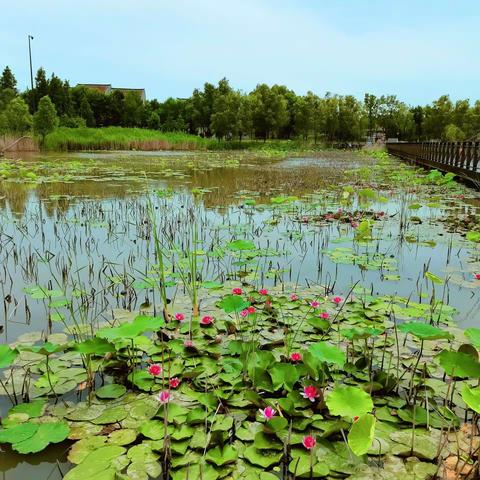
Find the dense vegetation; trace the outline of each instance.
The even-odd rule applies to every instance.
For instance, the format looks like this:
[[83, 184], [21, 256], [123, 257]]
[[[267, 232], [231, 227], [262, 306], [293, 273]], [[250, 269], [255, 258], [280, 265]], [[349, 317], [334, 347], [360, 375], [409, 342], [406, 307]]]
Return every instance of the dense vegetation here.
[[[136, 127], [167, 132], [179, 132], [227, 140], [258, 139], [286, 139], [299, 138], [313, 142], [328, 143], [362, 141], [376, 134], [407, 140], [441, 139], [454, 141], [472, 139], [480, 132], [480, 101], [470, 104], [469, 100], [459, 100], [453, 103], [447, 94], [425, 106], [409, 106], [393, 95], [377, 96], [366, 93], [363, 102], [350, 95], [343, 96], [327, 93], [323, 98], [311, 92], [300, 96], [285, 86], [260, 84], [251, 92], [245, 93], [233, 89], [225, 78], [216, 85], [207, 82], [202, 89], [195, 89], [189, 98], [177, 99], [169, 98], [162, 103], [155, 99], [144, 102], [134, 93], [123, 94], [120, 90], [107, 95], [84, 87], [72, 87], [53, 73], [49, 79], [42, 67], [36, 74], [34, 89], [19, 93], [13, 72], [6, 66], [0, 79], [0, 133], [22, 134], [31, 130], [32, 116], [37, 110], [43, 97], [48, 96], [55, 107], [59, 125], [65, 127]], [[43, 137], [52, 130], [57, 121], [49, 120], [47, 128], [34, 123], [35, 132]]]

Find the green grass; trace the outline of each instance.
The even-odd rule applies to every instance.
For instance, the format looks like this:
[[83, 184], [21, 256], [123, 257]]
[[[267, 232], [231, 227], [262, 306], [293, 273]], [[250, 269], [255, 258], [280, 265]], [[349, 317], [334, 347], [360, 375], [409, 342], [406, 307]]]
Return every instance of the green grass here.
[[241, 142], [234, 140], [230, 141], [202, 138], [198, 136], [177, 132], [166, 132], [137, 128], [112, 127], [96, 128], [74, 128], [60, 127], [46, 137], [44, 149], [52, 151], [99, 150], [143, 150], [147, 151], [166, 150], [246, 150], [258, 152], [266, 155], [298, 151], [302, 152], [320, 150], [324, 148], [321, 143], [314, 146], [313, 142], [307, 142], [300, 140], [269, 140], [265, 142], [261, 140], [245, 140]]
[[212, 140], [207, 140], [197, 136], [174, 132], [165, 132], [136, 128], [111, 127], [99, 128], [75, 128], [59, 127], [45, 138], [45, 149], [54, 151], [77, 150], [206, 150]]

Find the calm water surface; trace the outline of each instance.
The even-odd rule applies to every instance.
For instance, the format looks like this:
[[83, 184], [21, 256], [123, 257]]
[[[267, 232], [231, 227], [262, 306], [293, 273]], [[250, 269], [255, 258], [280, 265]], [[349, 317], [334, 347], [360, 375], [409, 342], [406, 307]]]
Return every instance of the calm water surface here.
[[[173, 233], [180, 247], [189, 234], [188, 220], [194, 217], [199, 226], [198, 248], [207, 252], [236, 238], [249, 238], [259, 247], [271, 249], [271, 255], [259, 258], [255, 267], [257, 284], [269, 287], [290, 284], [306, 285], [327, 284], [344, 296], [356, 282], [375, 294], [396, 294], [426, 303], [432, 298], [432, 285], [425, 281], [422, 273], [427, 270], [449, 281], [444, 285], [437, 285], [435, 295], [457, 309], [456, 321], [463, 326], [478, 326], [480, 322], [479, 282], [472, 281], [473, 274], [480, 271], [477, 252], [457, 234], [449, 234], [440, 219], [452, 211], [448, 199], [443, 198], [439, 206], [423, 206], [413, 212], [422, 223], [408, 223], [409, 238], [415, 237], [417, 241], [406, 241], [404, 233], [400, 235], [399, 219], [407, 205], [418, 202], [423, 205], [429, 200], [401, 191], [392, 191], [389, 185], [376, 185], [384, 199], [361, 206], [356, 198], [347, 206], [340, 204], [342, 186], [358, 182], [361, 174], [348, 171], [370, 169], [373, 161], [355, 154], [334, 152], [311, 157], [268, 159], [232, 153], [204, 154], [169, 152], [106, 152], [23, 157], [25, 167], [34, 167], [40, 183], [0, 182], [0, 284], [3, 306], [0, 316], [0, 343], [12, 343], [20, 336], [34, 332], [62, 332], [64, 328], [47, 299], [34, 299], [24, 288], [39, 286], [66, 292], [67, 299], [76, 289], [92, 293], [91, 322], [103, 321], [112, 317], [112, 310], [120, 308], [138, 309], [142, 303], [154, 302], [147, 290], [135, 289], [135, 283], [147, 277], [153, 261], [146, 212], [147, 196], [154, 197], [160, 226]], [[58, 479], [67, 469], [63, 455], [67, 445], [48, 449], [42, 454], [25, 457], [9, 452], [0, 452], [0, 470], [3, 479]], [[325, 212], [335, 212], [340, 208], [384, 213], [383, 219], [376, 223], [374, 243], [364, 244], [353, 242], [355, 231], [349, 223], [323, 221]], [[375, 253], [396, 264], [393, 271], [364, 269], [356, 265], [335, 263], [327, 252], [337, 248], [352, 248], [355, 253], [373, 258]], [[223, 281], [234, 268], [220, 260], [208, 259], [201, 269], [202, 279]], [[452, 212], [458, 215], [475, 211], [478, 200], [472, 190], [465, 202]], [[298, 196], [302, 202], [272, 204], [271, 199], [280, 196]], [[182, 292], [173, 286], [171, 296], [181, 298]], [[0, 400], [3, 414], [8, 405], [4, 396]], [[322, 215], [321, 222], [311, 218]]]

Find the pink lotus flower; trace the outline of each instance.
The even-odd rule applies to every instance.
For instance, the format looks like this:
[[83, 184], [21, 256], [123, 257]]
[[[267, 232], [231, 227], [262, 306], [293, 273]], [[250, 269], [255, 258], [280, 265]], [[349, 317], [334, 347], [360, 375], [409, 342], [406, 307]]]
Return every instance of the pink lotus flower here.
[[180, 322], [184, 320], [185, 320], [185, 315], [181, 313], [176, 313], [175, 316], [175, 320], [180, 321]]
[[268, 290], [266, 289], [261, 289], [257, 292], [261, 295], [268, 295]]
[[245, 317], [247, 317], [249, 313], [247, 309], [245, 309], [240, 312], [240, 316]]
[[310, 306], [315, 309], [317, 309], [320, 305], [321, 304], [317, 301], [312, 301], [311, 303], [310, 301]]
[[242, 289], [237, 287], [238, 288], [233, 288], [232, 290], [232, 294], [237, 295], [242, 295], [243, 292]]
[[203, 316], [200, 322], [203, 325], [208, 325], [212, 324], [214, 320], [213, 317], [209, 316]]
[[256, 309], [255, 311], [255, 307], [251, 306], [250, 306], [246, 309], [249, 314], [251, 314], [255, 313]]
[[305, 386], [302, 393], [301, 394], [305, 399], [309, 399], [313, 403], [318, 396], [319, 396], [319, 392], [315, 386], [309, 385], [311, 386]]
[[148, 373], [154, 376], [158, 376], [162, 373], [163, 369], [161, 365], [157, 364], [153, 364], [148, 367]]
[[192, 348], [194, 346], [194, 342], [192, 340], [188, 339], [184, 341], [184, 347], [188, 348]]
[[260, 409], [260, 413], [267, 421], [271, 419], [275, 416], [276, 412], [271, 406], [267, 406], [264, 410]]
[[298, 352], [292, 352], [290, 355], [290, 360], [294, 362], [298, 362], [302, 360], [302, 355]]
[[158, 394], [157, 399], [161, 404], [166, 404], [169, 402], [170, 398], [170, 394], [168, 391], [164, 390], [165, 391], [162, 391]]
[[298, 295], [296, 293], [292, 293], [290, 296], [290, 300], [293, 301], [299, 300], [297, 299], [299, 298]]
[[270, 307], [272, 304], [273, 303], [269, 300], [266, 300], [265, 303], [266, 306]]
[[475, 274], [475, 278], [478, 280], [480, 280], [480, 274]]
[[339, 304], [343, 301], [342, 297], [337, 296], [332, 299], [332, 300], [334, 303], [338, 305]]
[[319, 314], [319, 317], [323, 319], [328, 319], [330, 316], [331, 315], [327, 312], [323, 312]]
[[174, 377], [169, 379], [169, 386], [174, 389], [178, 387], [180, 383], [180, 380], [176, 377]]
[[314, 448], [316, 444], [316, 441], [314, 437], [310, 435], [303, 437], [302, 442], [303, 446], [307, 449], [310, 450]]

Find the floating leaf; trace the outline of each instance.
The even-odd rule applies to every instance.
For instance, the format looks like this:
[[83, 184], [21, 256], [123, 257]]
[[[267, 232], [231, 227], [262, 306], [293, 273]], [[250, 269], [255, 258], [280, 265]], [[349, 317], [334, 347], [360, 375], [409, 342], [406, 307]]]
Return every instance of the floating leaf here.
[[373, 410], [373, 402], [369, 394], [357, 387], [349, 386], [336, 387], [326, 398], [326, 403], [329, 410], [332, 415], [344, 416], [352, 418], [356, 416], [361, 416]]
[[107, 399], [115, 399], [120, 397], [126, 393], [126, 387], [122, 385], [116, 384], [110, 384], [101, 387], [96, 390], [95, 393], [98, 398]]

